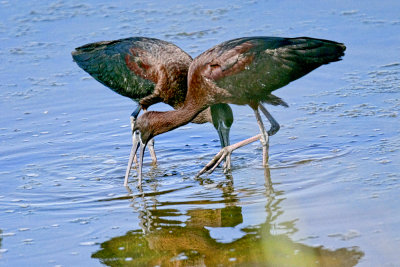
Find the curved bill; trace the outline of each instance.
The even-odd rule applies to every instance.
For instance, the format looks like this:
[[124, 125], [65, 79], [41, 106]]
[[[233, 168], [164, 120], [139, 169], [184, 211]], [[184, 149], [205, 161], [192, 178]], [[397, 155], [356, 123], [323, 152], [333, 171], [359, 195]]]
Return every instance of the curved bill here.
[[138, 188], [141, 188], [142, 184], [142, 169], [144, 153], [146, 145], [146, 144], [142, 142], [141, 138], [139, 136], [140, 144], [139, 160], [138, 177]]
[[129, 159], [128, 164], [126, 171], [124, 183], [124, 187], [128, 185], [128, 179], [133, 162], [135, 156], [139, 146], [139, 134], [136, 130], [133, 134], [132, 141], [133, 141]]

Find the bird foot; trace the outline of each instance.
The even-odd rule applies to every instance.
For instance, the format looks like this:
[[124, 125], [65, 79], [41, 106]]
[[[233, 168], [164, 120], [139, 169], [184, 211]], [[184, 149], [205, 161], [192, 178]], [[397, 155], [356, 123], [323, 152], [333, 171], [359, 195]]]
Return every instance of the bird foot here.
[[[225, 174], [229, 173], [231, 170], [231, 155], [233, 150], [231, 150], [226, 153], [228, 153], [225, 157], [225, 162], [223, 166], [223, 170]], [[228, 148], [227, 150], [229, 150]]]
[[222, 148], [218, 154], [214, 156], [214, 157], [196, 176], [196, 178], [208, 171], [210, 173], [212, 173], [217, 166], [221, 163], [224, 158], [226, 159], [224, 167], [224, 171], [225, 173], [229, 171], [230, 171], [231, 165], [231, 153], [235, 150], [239, 148], [244, 146], [261, 139], [263, 135], [259, 134], [258, 135], [251, 137], [247, 139], [226, 147]]
[[216, 167], [218, 167], [221, 162], [226, 158], [226, 161], [223, 168], [225, 173], [229, 171], [231, 167], [231, 163], [230, 158], [231, 158], [231, 154], [233, 150], [231, 146], [227, 146], [227, 147], [222, 148], [218, 154], [216, 154], [212, 160], [195, 176], [198, 177], [206, 172], [210, 174], [214, 171]]

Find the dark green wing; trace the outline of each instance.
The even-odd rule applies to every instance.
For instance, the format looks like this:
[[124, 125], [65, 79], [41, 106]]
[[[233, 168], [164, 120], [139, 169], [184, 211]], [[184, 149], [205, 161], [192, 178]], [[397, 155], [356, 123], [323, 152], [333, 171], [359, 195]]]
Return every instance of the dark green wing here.
[[264, 37], [250, 37], [232, 40], [221, 44], [205, 52], [197, 60], [203, 61], [202, 75], [209, 79], [213, 80], [218, 86], [227, 90], [234, 96], [238, 104], [242, 103], [245, 104], [250, 100], [267, 101], [271, 92], [301, 77], [322, 65], [339, 60], [344, 54], [345, 47], [343, 44], [331, 41], [319, 39], [314, 39], [306, 37], [294, 38]]
[[160, 74], [158, 70], [163, 68], [168, 69], [167, 65], [173, 63], [173, 58], [174, 54], [178, 59], [181, 54], [192, 60], [183, 50], [168, 42], [152, 38], [138, 37], [133, 37], [119, 40], [99, 42], [85, 45], [77, 48], [72, 52], [72, 56], [75, 62], [84, 70], [96, 79], [96, 80], [120, 94], [138, 101], [142, 98], [152, 93], [159, 79]]

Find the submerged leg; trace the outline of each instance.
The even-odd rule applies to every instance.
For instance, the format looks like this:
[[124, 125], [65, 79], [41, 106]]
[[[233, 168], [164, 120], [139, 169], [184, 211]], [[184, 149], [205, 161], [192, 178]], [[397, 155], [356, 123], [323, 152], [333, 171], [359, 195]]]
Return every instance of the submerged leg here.
[[268, 135], [271, 136], [278, 132], [280, 128], [280, 127], [279, 123], [275, 120], [265, 107], [261, 104], [259, 104], [259, 107], [260, 109], [269, 121], [271, 125], [270, 131], [269, 129], [268, 131]]
[[[154, 139], [150, 139], [148, 143], [149, 147], [149, 151], [152, 159], [152, 162], [155, 166], [157, 163], [157, 159], [154, 147]], [[144, 112], [147, 112], [147, 109], [144, 109]]]
[[[269, 147], [269, 136], [273, 135], [279, 130], [280, 126], [268, 111], [260, 104], [259, 106], [254, 104], [250, 106], [253, 108], [260, 130], [260, 134], [247, 139], [232, 145], [223, 148], [220, 151], [196, 176], [197, 177], [208, 171], [211, 174], [217, 166], [221, 163], [221, 161], [229, 155], [236, 149], [256, 141], [260, 140], [263, 146], [263, 166], [267, 166], [268, 164], [269, 155], [268, 151]], [[261, 110], [267, 118], [271, 124], [271, 128], [268, 132], [266, 131], [259, 112], [257, 107], [260, 107]]]
[[153, 138], [148, 142], [148, 146], [149, 150], [152, 160], [153, 165], [156, 165], [157, 163], [157, 159], [154, 147], [154, 138]]

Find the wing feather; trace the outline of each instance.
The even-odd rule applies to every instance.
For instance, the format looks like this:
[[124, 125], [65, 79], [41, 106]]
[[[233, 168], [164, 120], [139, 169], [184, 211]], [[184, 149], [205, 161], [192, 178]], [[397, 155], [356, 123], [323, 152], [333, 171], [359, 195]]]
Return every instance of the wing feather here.
[[[92, 43], [77, 48], [72, 53], [74, 61], [83, 69], [98, 81], [119, 94], [133, 99], [137, 101], [151, 94], [154, 90], [157, 83], [160, 69], [169, 70], [170, 66], [175, 65], [187, 70], [191, 60], [190, 56], [176, 46], [168, 42], [152, 38], [138, 37], [133, 37], [112, 41], [107, 41]], [[169, 77], [176, 80], [171, 82], [179, 82], [186, 80], [179, 77]]]
[[195, 59], [192, 65], [201, 67], [195, 70], [190, 70], [191, 73], [200, 72], [203, 77], [213, 80], [218, 87], [226, 89], [234, 97], [237, 104], [246, 104], [249, 100], [268, 101], [271, 92], [303, 76], [321, 65], [340, 60], [344, 53], [345, 47], [343, 44], [331, 41], [306, 37], [294, 38], [266, 37], [251, 37], [247, 38], [241, 38], [229, 41], [216, 46], [205, 52]]

